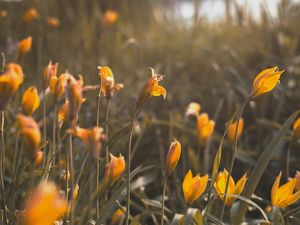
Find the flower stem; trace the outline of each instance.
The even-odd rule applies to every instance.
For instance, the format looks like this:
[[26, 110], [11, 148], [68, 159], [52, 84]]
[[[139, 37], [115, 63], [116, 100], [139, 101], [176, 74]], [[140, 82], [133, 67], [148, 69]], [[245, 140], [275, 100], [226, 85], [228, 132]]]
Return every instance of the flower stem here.
[[290, 176], [290, 158], [293, 141], [292, 139], [289, 143], [286, 157], [286, 177], [287, 181]]
[[[101, 83], [99, 86], [99, 92], [97, 96], [97, 110], [96, 121], [96, 125], [99, 129], [100, 125], [100, 112], [101, 94]], [[96, 190], [98, 189], [99, 185], [100, 167], [99, 156], [98, 154], [96, 169]], [[96, 217], [97, 221], [99, 220], [100, 210], [100, 203], [98, 197], [96, 200]]]
[[2, 208], [4, 212], [4, 219], [7, 225], [8, 221], [6, 207], [5, 190], [4, 184], [5, 168], [4, 162], [5, 158], [5, 151], [4, 134], [4, 129], [5, 115], [4, 111], [1, 111], [1, 130], [0, 128], [1, 136], [1, 151], [0, 168], [0, 178], [1, 186], [2, 204], [3, 204]]
[[[105, 124], [106, 122], [105, 127], [105, 134], [108, 141], [109, 138], [109, 121], [108, 123], [109, 118], [109, 114], [111, 102], [111, 98], [107, 98], [107, 102], [106, 115]], [[107, 164], [109, 160], [109, 143], [107, 143], [106, 145], [105, 158]]]
[[166, 176], [164, 179], [163, 189], [162, 198], [162, 203], [161, 218], [161, 225], [165, 224], [164, 223], [164, 217], [165, 201], [165, 194], [166, 190], [167, 180], [168, 177]]
[[129, 141], [127, 157], [127, 199], [126, 216], [126, 225], [129, 225], [130, 209], [130, 183], [131, 177], [130, 173], [131, 167], [131, 156], [132, 142], [133, 130], [135, 121], [138, 114], [138, 108], [135, 108], [131, 123], [131, 125], [129, 137]]

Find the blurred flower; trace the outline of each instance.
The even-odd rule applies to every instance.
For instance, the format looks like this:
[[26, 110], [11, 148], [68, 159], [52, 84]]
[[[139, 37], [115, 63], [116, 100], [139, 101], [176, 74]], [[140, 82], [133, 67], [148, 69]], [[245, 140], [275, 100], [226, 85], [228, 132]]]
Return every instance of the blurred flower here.
[[68, 116], [68, 111], [69, 105], [67, 104], [69, 104], [67, 100], [65, 100], [65, 102], [58, 112], [58, 126], [60, 129], [65, 121], [66, 123]]
[[[112, 225], [116, 225], [120, 224], [122, 217], [123, 219], [125, 215], [124, 213], [121, 209], [117, 209], [112, 216], [111, 223]], [[126, 211], [125, 208], [124, 211]]]
[[155, 74], [153, 69], [151, 67], [152, 75], [152, 76], [143, 87], [138, 97], [136, 104], [137, 108], [141, 107], [150, 97], [155, 96], [160, 96], [162, 95], [165, 99], [167, 94], [167, 93], [164, 87], [160, 86], [159, 83], [163, 78], [163, 76], [158, 74]]
[[24, 93], [22, 99], [22, 107], [24, 114], [29, 115], [33, 114], [39, 106], [40, 104], [40, 99], [36, 87], [31, 86], [33, 87], [29, 87]]
[[300, 191], [297, 191], [297, 192], [293, 194], [295, 188], [296, 182], [296, 178], [291, 179], [285, 184], [279, 187], [281, 178], [281, 172], [276, 178], [271, 191], [271, 199], [272, 205], [280, 208], [284, 208], [288, 206], [293, 204], [299, 200], [300, 196]]
[[106, 98], [111, 98], [113, 95], [114, 91], [122, 89], [124, 86], [123, 84], [119, 83], [120, 84], [115, 84], [114, 82], [114, 78], [113, 74], [111, 70], [108, 66], [99, 66], [98, 68], [98, 72], [101, 79], [101, 93], [102, 95], [108, 97]]
[[20, 114], [18, 114], [17, 117], [21, 135], [23, 135], [24, 145], [24, 147], [31, 161], [34, 162], [36, 161], [39, 153], [38, 153], [41, 140], [41, 137], [40, 130], [37, 124], [33, 119], [33, 118]]
[[199, 104], [195, 102], [191, 102], [188, 106], [186, 113], [186, 116], [193, 116], [197, 117], [198, 116], [201, 109], [201, 108], [200, 104]]
[[198, 138], [200, 142], [201, 145], [205, 145], [212, 135], [214, 131], [215, 122], [213, 120], [209, 120], [208, 114], [204, 113], [203, 113], [199, 115], [197, 119], [197, 130]]
[[103, 15], [102, 20], [105, 25], [110, 25], [114, 24], [117, 20], [119, 16], [118, 12], [113, 10], [106, 10]]
[[28, 37], [23, 39], [18, 43], [17, 50], [17, 56], [19, 60], [20, 58], [20, 57], [26, 54], [31, 50], [32, 44], [32, 37], [30, 36]]
[[[236, 131], [237, 125], [237, 121], [234, 121], [236, 122], [232, 122], [229, 126], [228, 129], [228, 133], [227, 133], [230, 143], [231, 144], [235, 143], [234, 142]], [[242, 117], [239, 122], [239, 124], [237, 132], [237, 139], [239, 139], [242, 134], [244, 127], [244, 120]]]
[[45, 91], [48, 88], [52, 77], [57, 77], [57, 73], [58, 63], [53, 64], [51, 60], [50, 61], [46, 67], [45, 67], [43, 75], [43, 87]]
[[6, 70], [5, 71], [0, 77], [0, 111], [4, 110], [5, 107], [10, 98], [13, 96], [23, 82], [23, 78], [24, 76], [23, 71], [20, 65], [12, 63], [11, 63], [6, 66]]
[[300, 191], [300, 171], [296, 171], [295, 177], [296, 181], [295, 188], [296, 191]]
[[62, 217], [67, 211], [68, 207], [67, 203], [64, 198], [60, 196], [59, 191], [54, 183], [48, 182], [46, 183], [42, 183], [33, 193], [31, 197], [27, 200], [25, 210], [25, 214], [23, 220], [23, 224], [28, 225], [53, 225], [54, 221]]
[[24, 13], [22, 20], [22, 22], [26, 23], [30, 23], [34, 20], [38, 18], [39, 16], [38, 12], [36, 8], [33, 7], [29, 9]]
[[0, 10], [0, 17], [3, 18], [8, 16], [8, 11], [6, 10]]
[[35, 162], [35, 165], [38, 166], [42, 163], [43, 159], [43, 152], [42, 151], [38, 151], [37, 154]]
[[103, 132], [103, 129], [99, 127], [95, 127], [90, 129], [86, 129], [78, 127], [73, 131], [70, 132], [82, 140], [85, 145], [86, 149], [88, 150], [90, 154], [92, 159], [97, 160], [98, 160], [100, 149], [101, 151], [102, 141], [105, 140], [105, 136]]
[[[221, 172], [219, 173], [215, 182], [214, 185], [216, 191], [219, 195], [219, 196], [224, 202], [224, 196], [226, 189], [227, 180], [229, 175], [227, 170], [225, 169]], [[246, 174], [244, 174], [238, 181], [235, 185], [235, 183], [232, 177], [230, 176], [227, 192], [227, 194], [231, 194], [240, 195], [244, 188], [247, 180]], [[232, 206], [233, 202], [234, 202], [235, 198], [230, 196], [227, 196], [225, 202], [226, 205], [228, 206]]]
[[279, 71], [277, 66], [275, 67], [266, 69], [259, 73], [255, 78], [253, 84], [252, 91], [250, 97], [252, 99], [253, 99], [259, 96], [268, 92], [272, 91], [280, 81], [279, 80], [284, 70]]
[[208, 175], [207, 175], [200, 177], [199, 174], [198, 174], [193, 177], [191, 170], [189, 170], [184, 179], [182, 186], [185, 201], [187, 204], [191, 204], [201, 196], [205, 190], [207, 185], [208, 179]]
[[181, 152], [181, 146], [180, 142], [178, 142], [174, 137], [174, 139], [171, 144], [167, 155], [166, 164], [166, 175], [169, 176], [170, 176], [177, 164], [180, 158]]
[[115, 155], [110, 154], [110, 162], [106, 165], [105, 172], [105, 180], [109, 186], [110, 185], [114, 184], [117, 181], [124, 171], [125, 169], [125, 161], [123, 156], [121, 155], [117, 157], [113, 156]]
[[56, 103], [58, 102], [65, 91], [66, 85], [67, 85], [67, 81], [69, 74], [65, 73], [63, 75], [62, 73], [59, 77], [55, 76], [51, 76], [50, 83], [49, 82], [50, 92], [52, 93], [54, 100]]
[[294, 122], [293, 126], [293, 130], [294, 136], [296, 138], [300, 138], [300, 118], [299, 118]]
[[48, 19], [47, 17], [47, 22], [48, 26], [55, 28], [59, 27], [60, 26], [60, 22], [58, 18], [54, 17], [49, 17]]

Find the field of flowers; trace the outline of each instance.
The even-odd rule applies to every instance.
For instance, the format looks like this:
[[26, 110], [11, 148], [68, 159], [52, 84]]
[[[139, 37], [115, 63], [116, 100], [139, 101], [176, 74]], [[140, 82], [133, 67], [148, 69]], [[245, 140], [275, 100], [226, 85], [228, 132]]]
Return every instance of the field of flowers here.
[[[278, 13], [276, 17], [271, 16], [266, 8], [261, 7], [261, 20], [254, 19], [245, 8], [231, 2], [235, 10], [232, 15], [227, 14], [223, 20], [208, 21], [199, 13], [195, 13], [192, 21], [185, 21], [177, 15], [176, 1], [148, 0], [102, 0], [76, 1], [72, 0], [14, 1], [0, 1], [0, 216], [0, 225], [34, 225], [153, 224], [157, 225], [248, 224], [300, 225], [300, 90], [300, 32], [298, 22], [300, 18], [300, 4], [289, 0], [282, 0], [278, 5]], [[195, 6], [202, 3], [198, 0], [194, 0]]]

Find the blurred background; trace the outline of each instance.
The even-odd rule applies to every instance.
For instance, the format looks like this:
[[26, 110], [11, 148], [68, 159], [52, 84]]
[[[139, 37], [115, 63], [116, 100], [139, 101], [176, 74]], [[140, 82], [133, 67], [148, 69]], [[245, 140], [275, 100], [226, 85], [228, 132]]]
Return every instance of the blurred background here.
[[[48, 0], [0, 0], [0, 51], [4, 53], [6, 62], [16, 61], [15, 49], [19, 40], [28, 36], [33, 36], [32, 51], [20, 60], [26, 74], [26, 79], [23, 90], [30, 85], [35, 85], [41, 88], [43, 70], [50, 60], [59, 63], [59, 74], [67, 70], [74, 75], [83, 74], [86, 84], [93, 85], [100, 84], [96, 66], [107, 65], [112, 68], [117, 83], [123, 83], [126, 87], [113, 96], [110, 126], [112, 135], [129, 122], [138, 93], [151, 74], [149, 67], [153, 67], [156, 72], [165, 76], [161, 84], [166, 87], [168, 94], [165, 101], [161, 98], [155, 98], [145, 105], [135, 130], [136, 152], [133, 162], [136, 166], [140, 164], [157, 164], [157, 171], [155, 177], [161, 178], [161, 167], [170, 142], [174, 136], [182, 142], [186, 157], [180, 163], [179, 177], [183, 177], [189, 167], [199, 170], [199, 166], [202, 162], [195, 161], [194, 156], [199, 148], [196, 136], [193, 133], [195, 122], [187, 123], [184, 117], [187, 105], [191, 102], [197, 102], [201, 104], [203, 112], [207, 112], [216, 122], [216, 130], [209, 146], [211, 161], [214, 156], [226, 123], [231, 117], [236, 108], [249, 94], [255, 75], [263, 69], [277, 65], [285, 71], [280, 84], [275, 91], [248, 105], [244, 114], [245, 130], [241, 139], [234, 176], [239, 177], [246, 171], [251, 171], [255, 161], [278, 127], [288, 116], [300, 106], [299, 78], [300, 74], [300, 1], [292, 0], [197, 0], [191, 1], [169, 0]], [[86, 95], [87, 101], [82, 108], [79, 123], [87, 127], [95, 125], [96, 115], [96, 91], [88, 91]], [[266, 185], [271, 186], [275, 177], [284, 166], [283, 158], [287, 147], [285, 143], [278, 148], [275, 158], [267, 169], [273, 173], [262, 180], [260, 187]], [[125, 154], [127, 143], [127, 132], [120, 132], [111, 147], [112, 152]], [[295, 172], [299, 163], [298, 143], [292, 152], [291, 173]], [[161, 183], [154, 183], [148, 190], [152, 193], [160, 193]], [[259, 187], [257, 194], [269, 198], [269, 191]], [[104, 122], [105, 100], [103, 102], [101, 116]], [[225, 150], [230, 150], [230, 145], [225, 143]], [[35, 116], [41, 118], [41, 112]]]

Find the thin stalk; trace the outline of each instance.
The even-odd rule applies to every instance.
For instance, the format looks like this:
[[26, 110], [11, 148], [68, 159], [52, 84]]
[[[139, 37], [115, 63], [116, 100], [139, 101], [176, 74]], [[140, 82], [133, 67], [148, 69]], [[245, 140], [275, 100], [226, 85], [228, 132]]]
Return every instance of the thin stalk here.
[[249, 101], [249, 99], [247, 98], [242, 105], [238, 115], [237, 118], [237, 125], [235, 131], [234, 143], [233, 150], [232, 160], [231, 161], [229, 170], [228, 175], [228, 177], [226, 183], [225, 194], [223, 203], [221, 213], [221, 222], [223, 219], [225, 207], [226, 196], [228, 189], [229, 183], [233, 168], [235, 160], [237, 148], [238, 140], [237, 136], [238, 134], [238, 129], [241, 117], [242, 117], [243, 112], [245, 108], [245, 107]]
[[[100, 127], [100, 112], [101, 94], [101, 83], [99, 86], [99, 91], [97, 97], [97, 109], [96, 126], [99, 127]], [[96, 189], [98, 189], [99, 185], [100, 167], [99, 156], [98, 156], [96, 168]], [[97, 221], [99, 220], [100, 212], [100, 202], [98, 198], [96, 201], [96, 217]]]
[[1, 181], [0, 179], [1, 185], [1, 191], [3, 207], [4, 215], [4, 220], [6, 221], [6, 225], [8, 222], [6, 207], [5, 190], [4, 182], [5, 170], [4, 162], [5, 156], [5, 151], [4, 134], [4, 129], [5, 115], [4, 111], [1, 111], [1, 131], [0, 129], [1, 135], [1, 150], [0, 171], [1, 169], [0, 173]]
[[[45, 144], [47, 140], [47, 125], [46, 121], [47, 109], [47, 100], [46, 89], [44, 92], [45, 97], [44, 95], [43, 108], [43, 138]], [[44, 151], [45, 153], [47, 149], [47, 145], [45, 145], [44, 147]], [[43, 166], [45, 166], [46, 161], [44, 158], [43, 162]]]
[[[109, 114], [111, 102], [111, 98], [107, 98], [106, 116], [105, 121], [106, 125], [105, 123], [105, 134], [108, 141], [109, 138], [109, 124], [108, 120], [109, 118]], [[109, 143], [107, 143], [106, 146], [105, 155], [106, 163], [108, 163], [109, 159]]]
[[130, 213], [130, 187], [131, 189], [130, 183], [131, 177], [130, 173], [131, 167], [131, 156], [132, 142], [133, 130], [135, 121], [138, 114], [138, 110], [139, 109], [135, 108], [131, 123], [131, 125], [129, 137], [129, 141], [127, 157], [127, 198], [126, 215], [126, 225], [129, 225]]
[[34, 162], [31, 162], [30, 167], [30, 178], [28, 190], [29, 195], [31, 196], [32, 193], [34, 188], [34, 171], [35, 167]]
[[167, 177], [168, 179], [167, 175], [164, 179], [163, 190], [162, 199], [162, 203], [161, 218], [161, 225], [165, 224], [164, 223], [164, 217], [165, 201], [165, 195], [167, 183]]
[[287, 181], [290, 176], [290, 158], [291, 152], [293, 141], [292, 139], [289, 143], [286, 157], [286, 177]]

